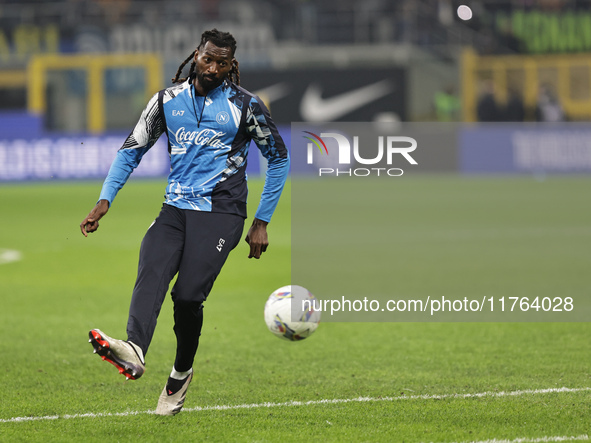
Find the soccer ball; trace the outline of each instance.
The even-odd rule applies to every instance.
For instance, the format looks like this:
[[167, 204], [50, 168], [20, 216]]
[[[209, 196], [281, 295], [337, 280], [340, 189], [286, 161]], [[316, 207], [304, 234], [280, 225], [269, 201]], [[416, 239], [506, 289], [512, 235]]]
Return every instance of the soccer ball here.
[[264, 314], [265, 321], [270, 331], [275, 335], [286, 340], [293, 341], [303, 340], [311, 335], [316, 329], [320, 320], [320, 311], [315, 309], [316, 298], [306, 289], [300, 286], [294, 285], [289, 285], [280, 288], [273, 292], [268, 299], [265, 305]]

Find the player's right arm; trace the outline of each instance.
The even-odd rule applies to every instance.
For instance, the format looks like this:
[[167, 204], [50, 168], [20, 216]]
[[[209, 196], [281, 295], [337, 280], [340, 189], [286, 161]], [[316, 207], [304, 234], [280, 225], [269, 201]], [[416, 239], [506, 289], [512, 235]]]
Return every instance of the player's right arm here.
[[109, 203], [107, 200], [101, 199], [81, 223], [80, 226], [81, 231], [84, 236], [87, 237], [89, 233], [95, 232], [99, 226], [99, 221], [108, 211], [109, 207]]
[[99, 199], [96, 205], [80, 225], [81, 231], [83, 235], [96, 231], [99, 225], [98, 221], [105, 215], [118, 192], [126, 182], [133, 171], [139, 164], [144, 154], [154, 145], [164, 130], [164, 123], [159, 108], [157, 92], [148, 103], [134, 129], [117, 153], [102, 187]]

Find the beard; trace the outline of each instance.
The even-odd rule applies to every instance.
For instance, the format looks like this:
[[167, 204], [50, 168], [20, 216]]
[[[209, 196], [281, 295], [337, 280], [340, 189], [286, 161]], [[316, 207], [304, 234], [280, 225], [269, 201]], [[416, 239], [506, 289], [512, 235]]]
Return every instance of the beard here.
[[225, 77], [221, 77], [209, 76], [205, 75], [202, 73], [197, 73], [197, 79], [201, 87], [207, 91], [214, 89], [223, 83]]

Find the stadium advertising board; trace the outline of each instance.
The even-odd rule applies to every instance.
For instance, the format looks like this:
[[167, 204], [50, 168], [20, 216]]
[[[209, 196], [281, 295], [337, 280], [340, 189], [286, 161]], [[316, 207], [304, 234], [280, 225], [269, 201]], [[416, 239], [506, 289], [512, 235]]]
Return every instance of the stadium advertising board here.
[[[279, 124], [278, 128], [290, 151], [294, 139], [306, 152], [292, 153], [291, 173], [297, 175], [318, 175], [320, 170], [325, 175], [343, 175], [350, 168], [357, 176], [382, 174], [401, 175], [399, 169], [416, 170], [420, 172], [457, 172], [472, 174], [566, 174], [591, 173], [591, 126], [584, 124], [569, 123], [558, 126], [498, 124], [463, 125], [443, 123], [403, 123], [406, 132], [401, 133], [399, 123], [337, 123], [345, 135], [341, 142], [331, 134], [335, 134], [335, 127], [299, 122], [289, 126]], [[0, 181], [104, 178], [115, 155], [127, 135], [114, 133], [100, 136], [84, 135], [54, 135], [41, 131], [33, 131], [28, 138], [7, 129], [0, 140]], [[146, 155], [132, 176], [136, 177], [159, 177], [168, 175], [170, 165], [166, 139], [162, 137]], [[253, 143], [249, 152], [247, 173], [255, 176], [265, 172], [265, 161]], [[312, 140], [327, 147], [322, 153]], [[414, 165], [406, 156], [419, 164]], [[342, 162], [348, 157], [351, 163]]]
[[465, 173], [591, 173], [591, 128], [588, 124], [568, 123], [560, 125], [542, 125], [538, 124], [522, 125], [479, 125], [462, 129], [459, 139], [460, 161], [460, 170]]
[[404, 120], [406, 116], [406, 83], [405, 70], [401, 68], [374, 68], [370, 69], [311, 69], [276, 71], [263, 70], [257, 71], [244, 71], [241, 75], [241, 83], [260, 97], [270, 109], [274, 118], [277, 123], [290, 124], [294, 122], [322, 122], [333, 121], [362, 122]]
[[[128, 135], [123, 133], [99, 136], [85, 135], [54, 135], [40, 132], [34, 134], [31, 138], [13, 137], [0, 138], [0, 181], [9, 181], [83, 179], [104, 179], [117, 151]], [[143, 158], [131, 177], [160, 177], [167, 176], [170, 170], [170, 163], [166, 137], [162, 136]], [[265, 171], [266, 162], [253, 142], [249, 151], [247, 173], [256, 176]], [[289, 128], [284, 127], [279, 129], [289, 149]]]
[[[105, 178], [117, 150], [125, 139], [125, 135], [118, 136], [75, 136], [53, 137], [48, 136], [28, 140], [24, 139], [0, 140], [0, 181], [42, 180], [57, 179], [78, 179]], [[135, 177], [149, 177], [166, 175], [170, 167], [164, 138], [145, 155], [139, 167], [134, 172]]]

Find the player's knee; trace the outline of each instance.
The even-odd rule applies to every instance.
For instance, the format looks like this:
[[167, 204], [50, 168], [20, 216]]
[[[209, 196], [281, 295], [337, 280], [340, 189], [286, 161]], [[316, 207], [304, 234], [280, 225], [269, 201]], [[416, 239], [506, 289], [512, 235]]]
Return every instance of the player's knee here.
[[189, 300], [181, 298], [174, 300], [174, 309], [176, 313], [176, 311], [197, 312], [203, 308], [203, 300], [197, 299]]
[[204, 281], [202, 280], [190, 282], [185, 278], [181, 280], [181, 277], [178, 278], [171, 292], [172, 299], [176, 306], [177, 303], [191, 305], [192, 303], [196, 303], [200, 304], [205, 302], [213, 284], [213, 281]]

